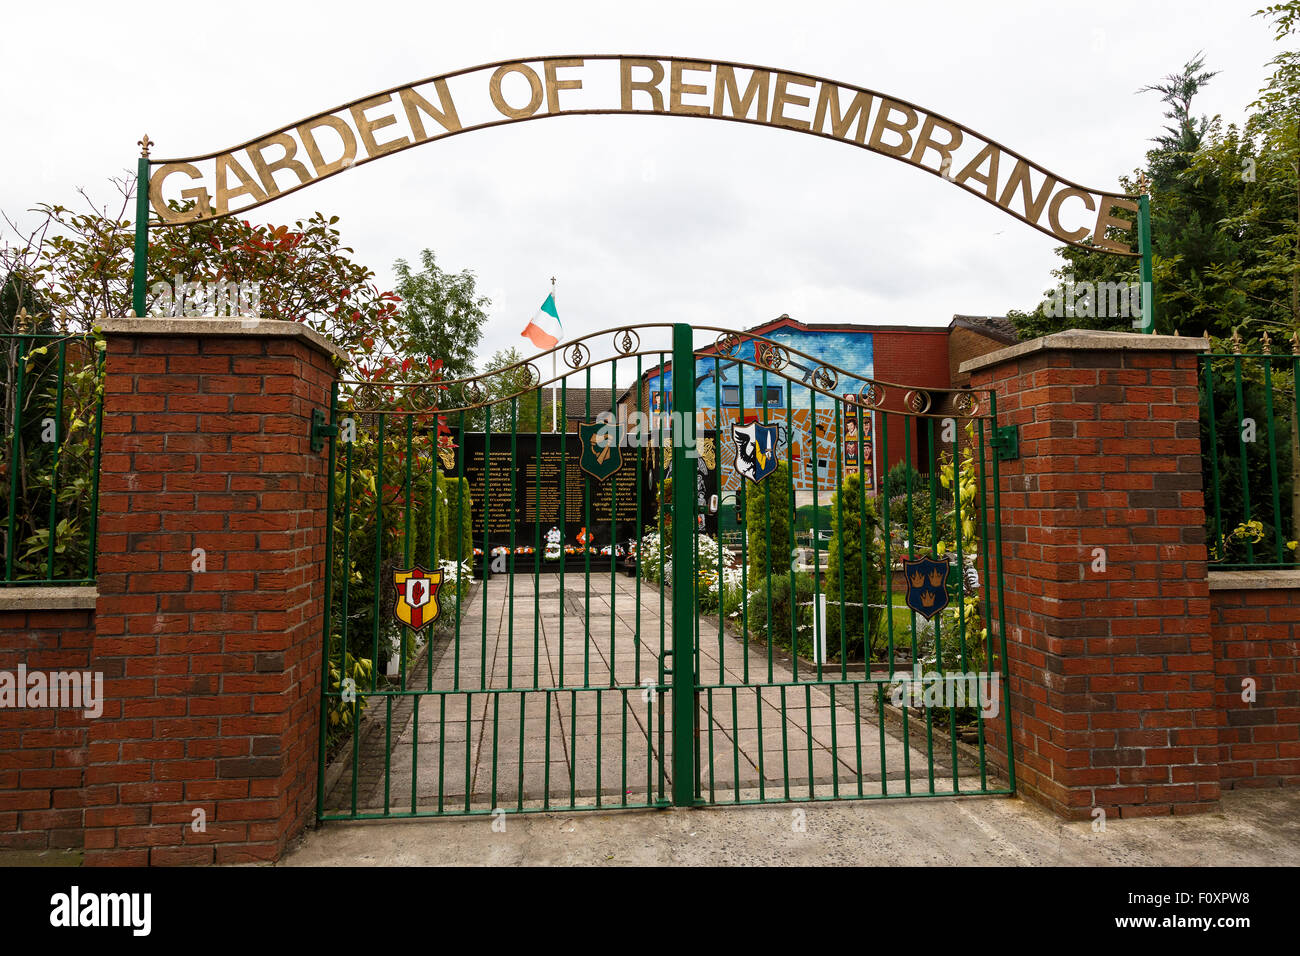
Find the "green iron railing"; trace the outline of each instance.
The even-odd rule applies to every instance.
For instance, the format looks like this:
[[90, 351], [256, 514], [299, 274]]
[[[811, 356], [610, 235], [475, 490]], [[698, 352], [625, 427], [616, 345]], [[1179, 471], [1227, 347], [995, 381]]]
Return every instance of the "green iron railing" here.
[[[1014, 792], [986, 763], [986, 722], [994, 720], [1004, 741], [1010, 733], [992, 394], [958, 391], [928, 393], [864, 380], [838, 382], [842, 371], [818, 364], [797, 373], [784, 346], [756, 360], [726, 350], [756, 337], [736, 336], [710, 350], [695, 349], [691, 327], [679, 325], [661, 349], [641, 350], [628, 331], [616, 331], [615, 355], [594, 361], [581, 341], [563, 347], [566, 369], [555, 381], [561, 409], [593, 417], [593, 371], [618, 393], [620, 368], [638, 384], [624, 393], [627, 411], [675, 410], [652, 425], [653, 443], [621, 448], [635, 491], [580, 471], [578, 438], [545, 435], [538, 359], [526, 390], [491, 401], [482, 379], [368, 391], [364, 384], [343, 382], [331, 413], [327, 603], [319, 812], [322, 820]], [[717, 473], [736, 467], [730, 426], [750, 419], [780, 427], [777, 473], [730, 492], [743, 521], [733, 548], [698, 530], [710, 507], [697, 493], [695, 448]], [[395, 622], [396, 573], [416, 566], [443, 571], [441, 619], [419, 635]], [[927, 621], [905, 607], [894, 577], [907, 562], [929, 555], [945, 566], [948, 608]], [[782, 403], [734, 410], [734, 420], [696, 418], [696, 392], [718, 391], [723, 377], [781, 387]], [[982, 697], [961, 704], [894, 701], [898, 686], [923, 675], [983, 677]], [[795, 505], [813, 502], [814, 533], [830, 529], [832, 561], [804, 571], [795, 567]], [[873, 451], [888, 463], [901, 456], [918, 467], [899, 505], [874, 496], [874, 469], [862, 477]], [[810, 474], [794, 481], [795, 446], [813, 451]], [[607, 523], [607, 546], [595, 549], [580, 538]], [[635, 541], [620, 540], [618, 514], [633, 516]], [[455, 447], [439, 436], [438, 416], [450, 427]], [[671, 402], [663, 373], [672, 360]]]
[[103, 353], [93, 336], [29, 332], [0, 335], [0, 419], [4, 424], [4, 438], [0, 445], [0, 527], [4, 528], [3, 584], [89, 584], [95, 581], [95, 546], [101, 441]]
[[1300, 441], [1296, 435], [1300, 414], [1296, 386], [1300, 355], [1272, 353], [1266, 336], [1264, 352], [1207, 353], [1199, 356], [1199, 392], [1207, 539], [1211, 566], [1225, 569], [1284, 568], [1296, 565], [1296, 540], [1300, 534], [1295, 522], [1300, 516], [1300, 488], [1295, 481], [1300, 472]]

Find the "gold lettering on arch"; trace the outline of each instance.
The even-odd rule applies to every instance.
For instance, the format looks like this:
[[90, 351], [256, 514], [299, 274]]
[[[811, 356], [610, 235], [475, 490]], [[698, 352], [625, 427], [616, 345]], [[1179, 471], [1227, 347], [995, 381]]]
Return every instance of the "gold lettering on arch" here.
[[[973, 130], [907, 101], [817, 76], [740, 63], [655, 56], [592, 55], [500, 61], [423, 80], [357, 100], [271, 132], [232, 149], [197, 156], [151, 160], [148, 198], [161, 226], [200, 221], [245, 211], [359, 165], [438, 139], [501, 124], [575, 113], [622, 113], [683, 116], [761, 124], [843, 142], [943, 176], [966, 191], [1063, 242], [1133, 257], [1134, 223], [1117, 212], [1136, 210], [1135, 197], [1084, 187], [1066, 180]], [[1074, 199], [1090, 217], [1069, 229], [1061, 220], [1075, 224]], [[505, 93], [502, 85], [513, 76], [524, 84]]]

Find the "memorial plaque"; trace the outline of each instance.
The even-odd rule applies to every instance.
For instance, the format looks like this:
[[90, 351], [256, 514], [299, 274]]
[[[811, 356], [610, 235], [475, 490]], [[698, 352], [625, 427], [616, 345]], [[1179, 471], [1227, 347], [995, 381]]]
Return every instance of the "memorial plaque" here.
[[[625, 465], [603, 482], [592, 479], [579, 468], [581, 449], [577, 434], [541, 434], [539, 458], [536, 433], [520, 433], [515, 436], [512, 465], [512, 435], [492, 433], [488, 450], [488, 436], [481, 432], [466, 432], [463, 437], [464, 472], [472, 497], [471, 519], [475, 548], [483, 548], [485, 522], [489, 547], [510, 546], [513, 527], [515, 547], [536, 545], [538, 526], [544, 546], [547, 532], [553, 527], [563, 529], [565, 546], [573, 546], [584, 526], [593, 538], [593, 546], [599, 549], [615, 540], [621, 544], [641, 536], [644, 527], [657, 524], [657, 509], [650, 449], [622, 448]], [[641, 483], [641, 530], [637, 526], [637, 484]]]

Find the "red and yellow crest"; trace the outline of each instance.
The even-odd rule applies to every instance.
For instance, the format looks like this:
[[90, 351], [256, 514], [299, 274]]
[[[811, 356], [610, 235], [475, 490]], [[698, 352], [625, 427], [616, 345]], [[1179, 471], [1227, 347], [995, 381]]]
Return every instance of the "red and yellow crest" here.
[[441, 571], [427, 571], [417, 566], [412, 569], [394, 572], [394, 583], [397, 591], [394, 606], [394, 615], [400, 623], [417, 631], [432, 623], [438, 617], [440, 610], [438, 591], [444, 575]]

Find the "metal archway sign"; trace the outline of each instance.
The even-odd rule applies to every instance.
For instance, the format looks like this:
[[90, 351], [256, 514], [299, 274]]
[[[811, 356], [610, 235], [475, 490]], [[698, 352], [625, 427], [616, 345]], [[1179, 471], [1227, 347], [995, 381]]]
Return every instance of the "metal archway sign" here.
[[[972, 129], [909, 101], [824, 77], [732, 61], [617, 54], [589, 54], [496, 61], [394, 87], [310, 116], [223, 151], [170, 159], [151, 159], [149, 137], [142, 139], [138, 173], [134, 309], [143, 315], [148, 226], [165, 227], [241, 214], [351, 168], [427, 143], [476, 130], [557, 116], [618, 114], [684, 116], [776, 127], [846, 143], [893, 158], [948, 181], [1061, 242], [1123, 256], [1141, 256], [1144, 292], [1151, 281], [1147, 198], [1089, 188], [1062, 177]], [[1134, 222], [1115, 214], [1117, 209], [1136, 213], [1139, 253], [1132, 252]]]

